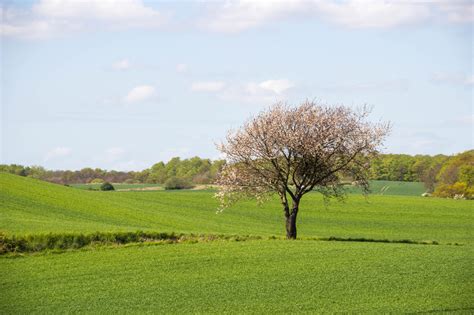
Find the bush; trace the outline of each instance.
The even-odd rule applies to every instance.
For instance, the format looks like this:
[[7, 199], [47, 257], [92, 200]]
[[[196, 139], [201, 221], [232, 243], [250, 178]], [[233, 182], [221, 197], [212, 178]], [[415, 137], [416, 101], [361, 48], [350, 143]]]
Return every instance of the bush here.
[[191, 183], [186, 180], [182, 178], [175, 177], [171, 177], [165, 182], [164, 186], [165, 190], [184, 189], [189, 189], [193, 187], [194, 187]]
[[465, 199], [474, 199], [474, 187], [468, 187], [466, 183], [462, 182], [457, 182], [451, 185], [446, 184], [442, 184], [438, 186], [433, 194], [434, 196], [446, 198]]
[[160, 242], [174, 243], [183, 242], [189, 242], [193, 243], [217, 240], [223, 240], [240, 241], [261, 239], [260, 237], [247, 235], [239, 236], [212, 234], [202, 234], [198, 235], [192, 234], [181, 234], [157, 232], [149, 232], [137, 231], [135, 232], [97, 232], [88, 234], [76, 233], [60, 233], [56, 234], [52, 233], [46, 234], [22, 235], [18, 236], [10, 235], [0, 232], [0, 255], [11, 253], [18, 253], [37, 252], [47, 250], [65, 250], [82, 248], [87, 246], [116, 245], [131, 243]]
[[92, 180], [91, 179], [90, 184], [100, 184], [104, 183], [104, 180], [100, 178], [96, 178]]
[[104, 182], [100, 187], [100, 190], [103, 191], [111, 191], [115, 190], [114, 186], [108, 182]]

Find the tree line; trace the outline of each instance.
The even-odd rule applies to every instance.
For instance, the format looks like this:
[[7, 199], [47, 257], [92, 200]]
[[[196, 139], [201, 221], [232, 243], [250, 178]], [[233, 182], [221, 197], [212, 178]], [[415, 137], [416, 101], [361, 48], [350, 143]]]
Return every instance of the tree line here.
[[417, 155], [413, 156], [402, 154], [382, 154], [371, 163], [370, 172], [370, 178], [376, 180], [409, 181], [423, 182], [428, 193], [432, 193], [436, 196], [443, 197], [454, 197], [458, 196], [470, 199], [474, 198], [474, 150], [469, 150], [458, 154], [449, 156], [445, 155], [437, 155], [433, 156], [425, 155]]
[[198, 157], [183, 159], [176, 157], [167, 162], [159, 162], [155, 164], [150, 168], [140, 171], [129, 171], [129, 172], [110, 170], [106, 170], [99, 168], [84, 168], [80, 170], [48, 170], [41, 166], [26, 166], [14, 164], [8, 165], [0, 164], [0, 172], [7, 172], [22, 176], [30, 177], [47, 181], [59, 184], [85, 184], [94, 182], [127, 183], [150, 183], [163, 184], [168, 180], [176, 178], [186, 181], [193, 184], [212, 184], [225, 161], [219, 160], [202, 159]]
[[[225, 164], [224, 160], [213, 160], [196, 157], [185, 159], [175, 157], [167, 162], [159, 162], [147, 169], [140, 171], [133, 171], [127, 172], [94, 168], [84, 168], [80, 170], [48, 170], [40, 166], [25, 166], [13, 164], [9, 165], [0, 164], [0, 171], [39, 179], [55, 183], [62, 184], [90, 183], [97, 179], [113, 183], [152, 183], [161, 184], [178, 179], [191, 184], [213, 184], [219, 172]], [[369, 172], [369, 179], [374, 180], [407, 181], [423, 182], [428, 192], [444, 197], [452, 197], [473, 188], [474, 180], [474, 149], [459, 154], [450, 156], [444, 155], [421, 155], [393, 154], [381, 154], [375, 159], [371, 161]]]

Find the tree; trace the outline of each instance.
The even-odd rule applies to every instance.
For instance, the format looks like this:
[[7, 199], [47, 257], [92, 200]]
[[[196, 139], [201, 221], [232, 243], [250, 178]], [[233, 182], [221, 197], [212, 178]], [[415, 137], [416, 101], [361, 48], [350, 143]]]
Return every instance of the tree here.
[[381, 145], [390, 128], [388, 123], [370, 123], [365, 120], [370, 112], [366, 107], [357, 112], [343, 106], [324, 106], [307, 101], [296, 107], [291, 107], [278, 103], [249, 121], [240, 129], [228, 134], [226, 142], [217, 146], [225, 156], [227, 163], [223, 168], [217, 179], [220, 189], [216, 195], [223, 208], [243, 198], [255, 198], [261, 201], [275, 193], [280, 197], [286, 221], [286, 235], [288, 239], [295, 239], [297, 235], [296, 222], [300, 201], [304, 194], [314, 190], [319, 191], [326, 198], [344, 196], [342, 177], [350, 177], [367, 192], [370, 161], [378, 152], [377, 148]]
[[165, 190], [171, 190], [188, 189], [193, 188], [193, 185], [190, 183], [185, 179], [177, 177], [171, 177], [165, 182], [164, 186]]
[[457, 197], [469, 199], [474, 199], [474, 150], [469, 150], [449, 158], [442, 166], [437, 176], [438, 184], [434, 192], [434, 196], [441, 197], [455, 198]]
[[468, 174], [470, 172], [465, 168], [469, 166], [474, 167], [474, 150], [469, 150], [451, 157], [446, 163], [444, 163], [442, 167], [437, 176], [438, 181], [442, 184], [447, 184], [451, 185], [459, 181], [461, 173], [461, 167], [465, 166], [463, 172]]

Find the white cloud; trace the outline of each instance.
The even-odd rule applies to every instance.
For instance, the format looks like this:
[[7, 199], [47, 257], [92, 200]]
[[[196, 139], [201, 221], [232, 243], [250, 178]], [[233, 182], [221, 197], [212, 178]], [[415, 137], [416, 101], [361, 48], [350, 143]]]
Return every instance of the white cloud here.
[[387, 28], [410, 24], [419, 23], [430, 19], [456, 23], [461, 22], [472, 22], [474, 18], [473, 11], [473, 5], [471, 1], [429, 0], [411, 1], [353, 0], [334, 0], [330, 1], [324, 0], [286, 0], [272, 1], [239, 0], [235, 1], [229, 1], [222, 4], [209, 4], [209, 15], [199, 21], [201, 25], [211, 30], [221, 32], [238, 32], [257, 27], [268, 23], [290, 18], [321, 18], [340, 25], [353, 28]]
[[225, 83], [221, 81], [199, 81], [201, 82], [196, 82], [192, 83], [191, 87], [191, 91], [198, 92], [216, 92], [220, 91], [225, 87]]
[[250, 82], [238, 84], [232, 84], [222, 91], [218, 96], [224, 100], [256, 104], [267, 105], [274, 102], [286, 99], [288, 91], [293, 87], [296, 87], [294, 83], [287, 79], [281, 79], [277, 80], [273, 79], [260, 82]]
[[176, 71], [180, 73], [183, 73], [187, 71], [188, 69], [188, 65], [183, 63], [181, 63], [176, 65]]
[[469, 125], [473, 124], [474, 126], [474, 114], [472, 114], [470, 115], [462, 116], [455, 120], [455, 123], [469, 124]]
[[267, 90], [272, 91], [277, 94], [281, 94], [285, 91], [292, 87], [295, 87], [293, 83], [286, 79], [283, 79], [279, 80], [269, 80], [261, 82], [258, 86], [263, 89]]
[[457, 72], [437, 72], [432, 75], [431, 80], [435, 83], [439, 84], [462, 85], [470, 86], [474, 85], [474, 75], [467, 75]]
[[[199, 25], [211, 30], [221, 32], [238, 32], [291, 18], [300, 19], [322, 19], [351, 28], [387, 28], [429, 21], [455, 23], [470, 23], [474, 21], [474, 3], [469, 0], [425, 0], [411, 1], [389, 0], [236, 0], [230, 1], [205, 2], [209, 12], [198, 20]], [[140, 0], [41, 0], [28, 9], [7, 5], [0, 7], [1, 22], [0, 35], [27, 38], [49, 38], [82, 31], [130, 29], [128, 28], [154, 28], [162, 26], [169, 20], [169, 14], [158, 11]]]
[[474, 85], [474, 75], [469, 75], [471, 76], [467, 76], [464, 81], [466, 83], [464, 84], [470, 85]]
[[447, 20], [451, 22], [458, 23], [474, 22], [474, 2], [467, 0], [465, 1], [441, 0], [436, 1], [437, 7], [441, 15], [446, 16]]
[[153, 86], [147, 85], [141, 85], [143, 86], [138, 86], [134, 88], [128, 93], [124, 99], [127, 103], [135, 103], [142, 102], [148, 100], [155, 95], [155, 89]]
[[289, 89], [295, 86], [290, 80], [286, 79], [281, 79], [277, 80], [268, 80], [257, 83], [253, 82], [250, 82], [245, 85], [245, 90], [248, 94], [252, 95], [271, 96], [276, 96], [281, 95]]
[[106, 29], [153, 28], [161, 26], [167, 18], [156, 10], [147, 6], [140, 0], [89, 0], [85, 1], [71, 0], [41, 0], [29, 9], [19, 9], [3, 6], [2, 11], [1, 34], [7, 36], [41, 39], [88, 30]]
[[192, 83], [191, 87], [191, 91], [196, 92], [214, 92], [218, 98], [228, 101], [237, 101], [247, 103], [259, 103], [263, 105], [280, 100], [296, 84], [287, 79], [272, 79], [259, 82], [235, 82], [228, 84], [221, 81], [201, 81]]
[[72, 151], [70, 148], [66, 147], [57, 147], [53, 149], [46, 153], [44, 160], [47, 161], [55, 158], [64, 157], [70, 155]]
[[325, 18], [335, 23], [350, 27], [359, 28], [387, 28], [402, 25], [415, 23], [424, 20], [430, 16], [430, 7], [413, 2], [405, 1], [391, 1], [369, 0], [352, 0], [343, 2], [318, 1], [316, 10]]
[[158, 12], [144, 5], [142, 1], [136, 0], [89, 0], [85, 1], [69, 0], [41, 0], [38, 4], [34, 5], [32, 10], [39, 16], [64, 19], [82, 19], [84, 18], [98, 20], [125, 21], [136, 21], [140, 19], [146, 20], [150, 18], [156, 18], [160, 16]]
[[116, 70], [128, 70], [131, 66], [131, 65], [128, 59], [125, 59], [118, 61], [113, 64], [112, 63], [112, 68]]
[[301, 10], [301, 6], [304, 5], [304, 1], [266, 1], [244, 0], [238, 1], [229, 1], [210, 9], [211, 14], [200, 21], [201, 25], [213, 31], [226, 32], [237, 32], [252, 28], [285, 15], [289, 15], [297, 11]]

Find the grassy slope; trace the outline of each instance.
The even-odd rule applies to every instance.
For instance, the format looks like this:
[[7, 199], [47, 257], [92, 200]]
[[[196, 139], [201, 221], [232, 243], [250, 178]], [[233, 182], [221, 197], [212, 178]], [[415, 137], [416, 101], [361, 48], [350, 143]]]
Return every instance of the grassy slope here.
[[[79, 190], [3, 173], [0, 177], [0, 230], [12, 234], [23, 234], [57, 232], [133, 231], [138, 230], [148, 230], [165, 232], [247, 234], [260, 235], [284, 235], [283, 214], [276, 199], [258, 208], [253, 201], [244, 202], [226, 210], [221, 214], [216, 214], [217, 203], [210, 192], [99, 192]], [[298, 223], [300, 236], [329, 236], [429, 240], [448, 242], [474, 243], [474, 237], [471, 232], [474, 228], [474, 215], [471, 201], [399, 196], [372, 196], [367, 200], [361, 196], [351, 195], [344, 204], [333, 200], [326, 209], [319, 195], [311, 193], [303, 199]]]
[[[443, 242], [453, 241], [465, 243], [467, 246], [386, 244], [366, 243], [302, 241], [269, 241], [223, 242], [154, 246], [136, 246], [68, 252], [61, 254], [28, 255], [17, 258], [0, 257], [0, 292], [0, 313], [127, 312], [187, 313], [192, 312], [240, 312], [269, 313], [354, 311], [363, 313], [408, 312], [443, 310], [465, 310], [474, 308], [473, 249], [473, 214], [471, 202], [414, 197], [388, 196], [372, 196], [368, 202], [362, 197], [351, 196], [345, 205], [334, 202], [326, 209], [318, 195], [312, 194], [303, 200], [299, 227], [301, 236], [355, 236], [397, 239], [433, 239]], [[253, 202], [243, 203], [219, 215], [215, 214], [216, 203], [209, 192], [99, 192], [83, 191], [6, 174], [0, 174], [0, 230], [16, 234], [74, 231], [83, 232], [145, 229], [163, 231], [242, 234], [283, 235], [282, 215], [276, 200], [258, 209]]]
[[67, 313], [71, 312], [168, 313], [291, 313], [314, 312], [399, 313], [426, 311], [448, 311], [473, 309], [474, 294], [473, 287], [472, 247], [332, 242], [300, 241], [251, 241], [247, 242], [221, 242], [159, 246], [127, 247], [24, 257], [20, 258], [0, 258], [3, 274], [0, 284], [0, 313]]

